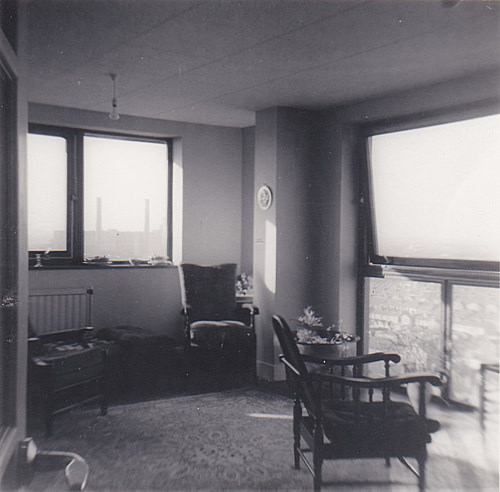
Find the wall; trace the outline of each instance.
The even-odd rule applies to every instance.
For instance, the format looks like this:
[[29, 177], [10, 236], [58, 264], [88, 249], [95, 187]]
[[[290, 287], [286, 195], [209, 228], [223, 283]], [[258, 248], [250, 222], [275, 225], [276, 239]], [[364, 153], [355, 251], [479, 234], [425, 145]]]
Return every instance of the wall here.
[[[174, 156], [175, 167], [182, 170], [182, 257], [182, 261], [209, 264], [224, 262], [235, 262], [241, 265], [242, 249], [242, 130], [238, 129], [123, 116], [117, 122], [107, 119], [107, 114], [34, 104], [29, 106], [29, 121], [35, 123], [79, 127], [94, 130], [122, 132], [130, 134], [175, 137]], [[96, 327], [119, 323], [136, 324], [158, 331], [166, 330], [176, 335], [179, 330], [179, 316], [180, 300], [178, 275], [176, 269], [163, 269], [111, 268], [103, 271], [80, 269], [45, 271], [30, 271], [30, 288], [39, 288], [59, 286], [76, 286], [91, 284], [96, 288]]]
[[261, 210], [256, 204], [254, 220], [254, 269], [256, 280], [256, 302], [261, 312], [257, 320], [258, 350], [258, 374], [267, 379], [283, 379], [283, 371], [277, 360], [278, 351], [270, 317], [277, 312], [292, 324], [304, 307], [317, 301], [318, 284], [321, 276], [321, 258], [317, 255], [321, 232], [316, 221], [316, 214], [324, 204], [322, 200], [317, 201], [321, 179], [321, 164], [319, 149], [319, 113], [286, 108], [272, 108], [257, 113], [255, 152], [255, 192], [264, 184], [268, 184], [273, 191], [274, 199], [272, 206], [267, 210]]
[[[254, 204], [253, 259], [254, 285], [255, 294], [254, 299], [260, 311], [255, 321], [257, 336], [257, 375], [271, 381], [274, 377], [274, 346], [271, 322], [271, 318], [275, 311], [276, 273], [276, 207], [275, 203], [267, 210], [262, 210], [256, 200]], [[261, 111], [256, 114], [254, 196], [262, 185], [267, 184], [272, 190], [276, 191], [277, 177], [277, 107]], [[274, 202], [278, 198], [274, 192]]]
[[142, 268], [101, 267], [103, 268], [84, 268], [68, 270], [30, 270], [30, 289], [35, 290], [47, 288], [86, 287], [92, 286], [94, 290], [94, 327], [99, 328], [122, 325], [137, 326], [170, 336], [181, 342], [182, 338], [182, 318], [180, 314], [181, 305], [178, 270], [174, 267]]
[[241, 235], [242, 248], [241, 271], [249, 273], [253, 272], [253, 226], [254, 204], [254, 195], [255, 149], [255, 127], [243, 128], [242, 163], [242, 220]]
[[276, 194], [277, 220], [277, 274], [276, 311], [289, 319], [297, 318], [307, 305], [316, 305], [315, 287], [318, 280], [320, 259], [316, 252], [316, 246], [319, 239], [320, 228], [315, 222], [316, 214], [321, 204], [316, 201], [318, 190], [320, 163], [318, 158], [319, 138], [318, 114], [314, 112], [294, 110], [287, 108], [279, 108], [279, 115], [277, 136], [278, 140], [277, 168], [278, 178]]

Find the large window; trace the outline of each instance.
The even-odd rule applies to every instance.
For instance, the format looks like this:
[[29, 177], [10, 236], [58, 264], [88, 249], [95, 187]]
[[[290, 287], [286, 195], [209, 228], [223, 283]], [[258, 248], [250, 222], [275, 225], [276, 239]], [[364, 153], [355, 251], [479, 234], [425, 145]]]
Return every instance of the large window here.
[[445, 262], [454, 261], [499, 262], [500, 251], [500, 196], [499, 192], [500, 178], [500, 114], [469, 120], [370, 136], [369, 141], [369, 174], [373, 227], [373, 256], [376, 262], [407, 264], [412, 263], [411, 258], [420, 258], [422, 264], [430, 264], [429, 260]]
[[31, 259], [38, 255], [45, 264], [78, 264], [88, 260], [122, 263], [132, 260], [145, 262], [152, 257], [171, 258], [172, 238], [171, 215], [172, 157], [170, 140], [93, 133], [75, 130], [61, 130], [44, 127], [31, 127], [28, 137], [28, 240]]
[[443, 396], [452, 401], [477, 407], [481, 364], [499, 363], [499, 317], [500, 311], [499, 280], [500, 238], [500, 114], [477, 117], [448, 123], [414, 125], [410, 122], [383, 123], [384, 127], [373, 126], [367, 129], [367, 156], [365, 197], [362, 216], [365, 225], [360, 243], [365, 261], [363, 272], [365, 327], [365, 349], [371, 351], [396, 351], [402, 356], [399, 370], [405, 372], [424, 370], [443, 374], [445, 382]]

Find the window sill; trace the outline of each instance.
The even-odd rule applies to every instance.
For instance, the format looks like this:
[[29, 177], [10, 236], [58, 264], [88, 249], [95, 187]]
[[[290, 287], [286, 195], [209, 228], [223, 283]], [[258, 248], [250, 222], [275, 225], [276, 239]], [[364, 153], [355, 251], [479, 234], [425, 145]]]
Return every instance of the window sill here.
[[177, 268], [177, 265], [172, 264], [152, 265], [147, 264], [145, 265], [117, 264], [80, 264], [43, 265], [42, 267], [36, 267], [33, 265], [29, 265], [29, 271], [40, 271], [63, 270], [85, 270], [122, 269], [160, 269]]
[[363, 275], [367, 277], [385, 278], [390, 277], [412, 278], [416, 280], [420, 279], [424, 281], [436, 281], [447, 280], [462, 281], [466, 283], [483, 283], [497, 288], [500, 284], [500, 272], [496, 271], [473, 270], [446, 268], [419, 267], [388, 265], [374, 265], [372, 264], [364, 268]]

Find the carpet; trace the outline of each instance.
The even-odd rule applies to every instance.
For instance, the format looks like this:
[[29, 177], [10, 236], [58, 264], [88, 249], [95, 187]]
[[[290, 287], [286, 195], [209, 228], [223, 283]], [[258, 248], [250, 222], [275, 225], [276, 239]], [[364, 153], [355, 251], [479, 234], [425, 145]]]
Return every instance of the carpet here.
[[[166, 399], [113, 406], [107, 416], [99, 416], [95, 408], [78, 409], [56, 418], [54, 435], [49, 438], [35, 437], [40, 448], [50, 450], [69, 450], [80, 454], [86, 459], [90, 467], [87, 491], [207, 491], [224, 490], [247, 491], [312, 490], [312, 477], [303, 465], [299, 471], [293, 469], [292, 434], [292, 400], [283, 396], [251, 388], [214, 393], [176, 397]], [[390, 468], [385, 467], [383, 460], [329, 461], [324, 464], [325, 490], [345, 491], [417, 491], [416, 480], [401, 464], [394, 460]], [[428, 490], [463, 490], [463, 476], [479, 476], [493, 487], [498, 485], [498, 477], [468, 463], [444, 455], [438, 446], [436, 456], [430, 455], [428, 467]], [[62, 471], [37, 474], [28, 490], [46, 491], [67, 490]]]

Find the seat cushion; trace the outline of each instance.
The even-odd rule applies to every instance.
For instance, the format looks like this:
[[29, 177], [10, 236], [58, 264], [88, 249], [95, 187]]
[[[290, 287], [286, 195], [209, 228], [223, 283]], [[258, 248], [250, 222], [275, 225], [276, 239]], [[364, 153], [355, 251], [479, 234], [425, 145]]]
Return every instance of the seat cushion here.
[[137, 345], [141, 343], [154, 344], [160, 343], [164, 346], [170, 346], [173, 348], [175, 345], [175, 341], [171, 338], [165, 335], [160, 335], [144, 328], [124, 325], [122, 326], [110, 327], [99, 329], [96, 334], [97, 338], [110, 341], [115, 341], [121, 345]]
[[191, 344], [196, 347], [209, 349], [226, 348], [239, 348], [247, 346], [252, 336], [252, 330], [248, 326], [241, 322], [234, 320], [223, 320], [219, 321], [199, 320], [190, 325]]
[[323, 405], [324, 419], [324, 432], [333, 445], [332, 449], [336, 457], [400, 456], [417, 456], [425, 452], [425, 445], [431, 440], [425, 421], [419, 417], [411, 405], [403, 402], [390, 402], [385, 409], [383, 402], [376, 402], [372, 403], [364, 402], [341, 401]]

